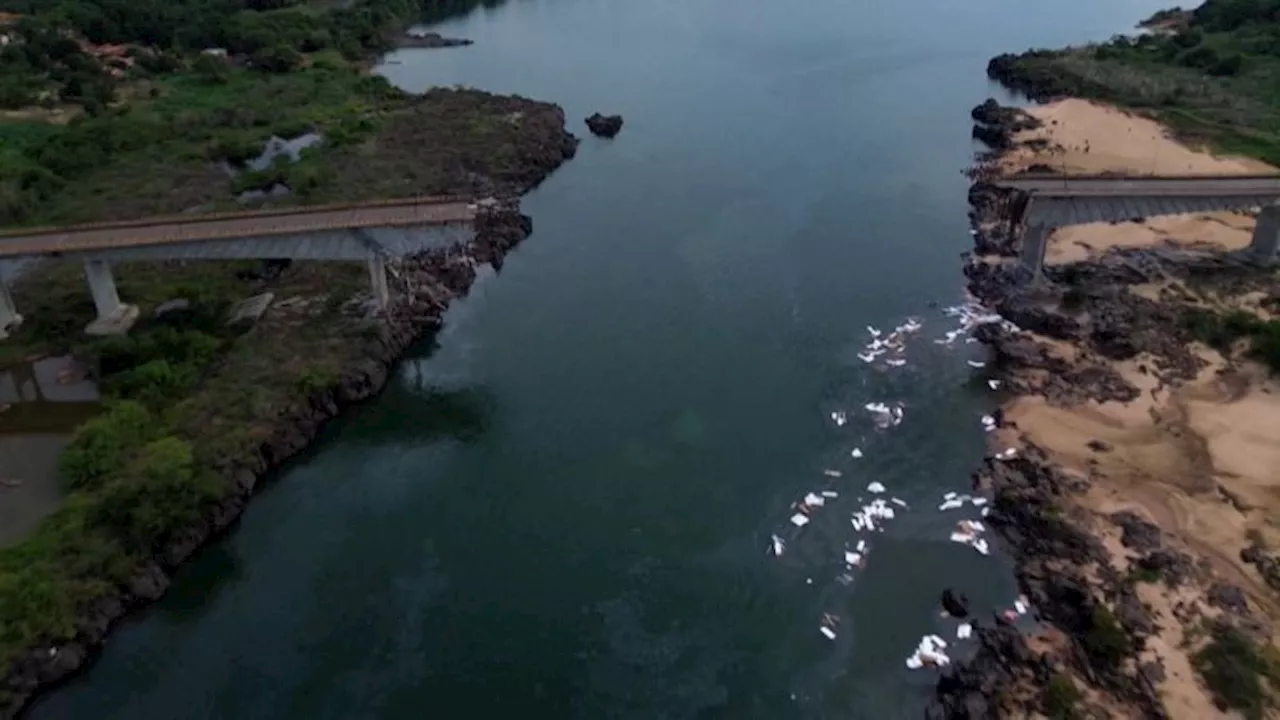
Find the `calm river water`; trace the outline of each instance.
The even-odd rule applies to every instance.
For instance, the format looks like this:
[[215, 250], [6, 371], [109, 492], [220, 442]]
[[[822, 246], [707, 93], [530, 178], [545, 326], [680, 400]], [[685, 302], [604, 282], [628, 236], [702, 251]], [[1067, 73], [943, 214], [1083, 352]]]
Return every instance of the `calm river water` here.
[[[583, 117], [596, 110], [623, 113], [627, 126], [612, 143], [585, 136], [579, 155], [524, 201], [536, 234], [454, 311], [434, 353], [426, 347], [403, 364], [387, 392], [330, 429], [325, 440], [261, 494], [235, 534], [184, 569], [164, 602], [117, 633], [93, 671], [37, 705], [33, 719], [624, 718], [917, 718], [935, 675], [902, 665], [924, 632], [955, 633], [937, 614], [942, 587], [962, 589], [982, 611], [1010, 603], [1014, 589], [1007, 562], [946, 540], [959, 514], [937, 512], [942, 492], [964, 489], [985, 448], [978, 418], [996, 399], [965, 361], [981, 355], [976, 344], [946, 348], [929, 341], [954, 325], [939, 309], [963, 298], [959, 254], [968, 247], [963, 169], [971, 157], [969, 109], [989, 95], [984, 62], [997, 52], [1107, 38], [1161, 7], [1161, 0], [805, 0], [518, 0], [447, 21], [436, 30], [476, 40], [470, 48], [395, 53], [382, 71], [406, 89], [458, 83], [559, 102], [580, 136]], [[870, 325], [890, 328], [912, 314], [925, 320], [904, 367], [882, 373], [856, 358]], [[856, 534], [848, 516], [872, 479], [912, 506], [874, 535]], [[788, 522], [791, 502], [828, 486], [839, 493], [800, 531]], [[861, 405], [876, 400], [905, 402], [902, 425], [877, 432]], [[844, 584], [843, 549], [861, 537], [871, 541], [866, 566]], [[833, 641], [818, 632], [823, 612], [841, 618]], [[767, 553], [774, 532], [789, 543], [781, 559]], [[829, 413], [848, 408], [850, 423], [838, 428]]]

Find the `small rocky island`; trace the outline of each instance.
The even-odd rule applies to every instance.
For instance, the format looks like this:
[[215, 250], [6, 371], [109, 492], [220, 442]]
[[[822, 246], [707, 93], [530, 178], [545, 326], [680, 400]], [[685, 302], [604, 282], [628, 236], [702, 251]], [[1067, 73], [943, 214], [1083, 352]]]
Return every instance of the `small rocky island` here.
[[612, 138], [620, 132], [623, 124], [623, 119], [621, 115], [603, 115], [597, 112], [585, 119], [585, 122], [591, 132], [597, 136], [607, 138]]

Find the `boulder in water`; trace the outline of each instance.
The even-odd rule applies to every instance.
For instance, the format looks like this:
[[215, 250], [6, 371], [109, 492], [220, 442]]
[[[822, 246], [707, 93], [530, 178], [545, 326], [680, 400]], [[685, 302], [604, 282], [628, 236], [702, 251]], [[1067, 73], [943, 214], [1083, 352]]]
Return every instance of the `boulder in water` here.
[[942, 596], [942, 605], [947, 614], [953, 617], [960, 619], [967, 617], [969, 613], [968, 606], [968, 599], [962, 594], [958, 595], [948, 588], [943, 591]]
[[596, 135], [601, 137], [610, 138], [616, 136], [621, 129], [623, 124], [623, 118], [619, 115], [603, 115], [599, 113], [595, 113], [584, 120], [591, 132]]

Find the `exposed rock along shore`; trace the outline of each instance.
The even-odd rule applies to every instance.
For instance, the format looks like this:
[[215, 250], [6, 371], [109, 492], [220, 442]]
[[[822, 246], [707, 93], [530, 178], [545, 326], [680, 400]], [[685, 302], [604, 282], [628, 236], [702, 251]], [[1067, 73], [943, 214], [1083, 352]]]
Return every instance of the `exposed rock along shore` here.
[[324, 425], [349, 406], [374, 396], [385, 386], [391, 370], [407, 348], [438, 330], [449, 304], [467, 294], [483, 265], [501, 269], [504, 257], [533, 231], [531, 219], [521, 213], [513, 194], [534, 187], [576, 152], [577, 139], [564, 130], [562, 110], [549, 105], [560, 115], [560, 126], [554, 129], [538, 127], [537, 133], [551, 132], [555, 137], [528, 138], [534, 149], [527, 153], [520, 177], [508, 178], [506, 199], [481, 200], [475, 238], [467, 244], [424, 252], [396, 264], [392, 280], [393, 304], [365, 344], [364, 359], [344, 371], [334, 386], [299, 397], [280, 411], [274, 422], [275, 432], [249, 457], [230, 459], [223, 473], [229, 485], [228, 495], [185, 532], [173, 538], [154, 558], [138, 570], [130, 582], [97, 600], [80, 614], [72, 640], [34, 647], [17, 659], [0, 678], [0, 720], [15, 717], [35, 695], [49, 689], [84, 668], [102, 647], [115, 623], [131, 612], [161, 598], [169, 587], [171, 573], [206, 544], [222, 536], [245, 510], [260, 481], [311, 445]]
[[[931, 720], [971, 720], [1020, 716], [1033, 711], [1048, 714], [1064, 678], [1076, 677], [1093, 690], [1089, 703], [1077, 695], [1079, 717], [1110, 717], [1117, 706], [1148, 719], [1168, 717], [1159, 684], [1165, 679], [1164, 665], [1158, 654], [1143, 652], [1158, 626], [1103, 542], [1096, 515], [1077, 509], [1075, 500], [1094, 483], [1096, 466], [1083, 473], [1061, 467], [1025, 433], [1015, 460], [986, 459], [973, 480], [993, 496], [988, 520], [1014, 559], [1017, 582], [1056, 644], [1033, 641], [998, 616], [975, 630], [979, 648], [974, 658], [943, 671], [926, 713]], [[1129, 291], [1130, 286], [1158, 284], [1171, 278], [1189, 281], [1210, 280], [1239, 292], [1257, 288], [1258, 274], [1226, 253], [1195, 253], [1166, 248], [1114, 249], [1094, 260], [1044, 268], [1048, 282], [1031, 288], [1018, 279], [1013, 258], [1017, 253], [1018, 229], [1007, 222], [1011, 208], [1026, 198], [988, 183], [1004, 153], [1017, 146], [1016, 133], [1039, 126], [1036, 118], [989, 100], [973, 110], [974, 136], [990, 147], [971, 168], [970, 217], [975, 247], [964, 268], [970, 293], [1027, 333], [987, 324], [974, 333], [993, 355], [994, 375], [1013, 396], [1041, 396], [1050, 406], [1069, 407], [1091, 400], [1131, 402], [1142, 392], [1115, 368], [1117, 362], [1140, 359], [1139, 372], [1169, 387], [1194, 379], [1207, 363], [1191, 350], [1192, 339], [1181, 321], [1188, 301], [1172, 290], [1155, 301]], [[1132, 558], [1127, 572], [1142, 571], [1177, 589], [1197, 581], [1212, 588], [1208, 604], [1233, 608], [1225, 615], [1234, 626], [1257, 626], [1239, 587], [1214, 580], [1208, 569], [1165, 539], [1160, 528], [1130, 512], [1110, 516]], [[1010, 59], [995, 58], [991, 73], [1003, 81]], [[1093, 441], [1087, 447], [1099, 456], [1112, 450], [1105, 442]]]

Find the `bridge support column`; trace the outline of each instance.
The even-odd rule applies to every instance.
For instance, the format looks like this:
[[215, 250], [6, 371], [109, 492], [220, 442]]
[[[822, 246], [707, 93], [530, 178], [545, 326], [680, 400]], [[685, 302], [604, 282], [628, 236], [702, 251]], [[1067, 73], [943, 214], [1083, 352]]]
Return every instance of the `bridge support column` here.
[[1038, 224], [1029, 226], [1024, 230], [1021, 240], [1021, 247], [1019, 265], [1023, 273], [1032, 281], [1036, 281], [1042, 276], [1043, 266], [1050, 230], [1047, 226]]
[[99, 260], [86, 260], [84, 264], [85, 275], [88, 282], [97, 312], [98, 317], [86, 327], [86, 333], [92, 335], [105, 335], [122, 334], [128, 331], [137, 319], [139, 310], [135, 305], [121, 304], [109, 263]]
[[22, 321], [22, 316], [18, 314], [11, 294], [4, 280], [0, 277], [0, 340], [7, 339], [9, 331], [19, 326]]
[[387, 310], [390, 305], [390, 293], [387, 278], [387, 270], [384, 257], [380, 252], [370, 251], [368, 258], [368, 264], [373, 294], [378, 308], [383, 311]]
[[1248, 251], [1252, 260], [1261, 264], [1269, 264], [1275, 261], [1277, 257], [1277, 250], [1280, 246], [1280, 205], [1270, 205], [1264, 207], [1259, 214]]

